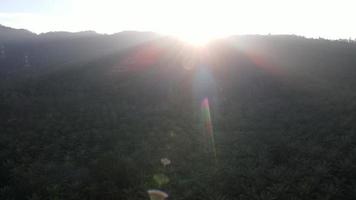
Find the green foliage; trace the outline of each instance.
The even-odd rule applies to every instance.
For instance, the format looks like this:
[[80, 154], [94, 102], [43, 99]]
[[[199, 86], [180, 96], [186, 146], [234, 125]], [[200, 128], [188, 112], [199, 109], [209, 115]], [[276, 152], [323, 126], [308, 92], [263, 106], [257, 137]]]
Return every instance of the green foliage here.
[[[55, 68], [48, 68], [46, 72], [33, 70], [24, 70], [0, 80], [0, 199], [62, 200], [89, 199], [148, 199], [146, 191], [150, 189], [160, 189], [168, 193], [170, 199], [223, 200], [254, 199], [258, 200], [355, 199], [356, 180], [355, 89], [356, 43], [304, 39], [297, 37], [255, 37], [243, 38], [248, 45], [244, 49], [232, 48], [237, 45], [232, 41], [213, 44], [209, 47], [215, 52], [207, 61], [207, 68], [213, 75], [216, 85], [208, 93], [211, 109], [217, 156], [215, 161], [205, 134], [201, 126], [199, 100], [193, 88], [198, 69], [185, 70], [182, 66], [182, 59], [178, 55], [182, 47], [166, 41], [159, 41], [168, 46], [155, 65], [143, 69], [117, 73], [117, 63], [130, 54], [130, 51], [90, 62]], [[259, 66], [247, 55], [253, 51], [278, 68], [272, 70]], [[161, 164], [161, 158], [168, 158], [171, 162], [166, 167]]]

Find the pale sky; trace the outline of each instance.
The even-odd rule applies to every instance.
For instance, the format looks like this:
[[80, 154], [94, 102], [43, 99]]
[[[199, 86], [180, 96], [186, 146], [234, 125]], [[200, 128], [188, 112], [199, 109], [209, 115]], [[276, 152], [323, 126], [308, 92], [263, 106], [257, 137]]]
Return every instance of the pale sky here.
[[350, 0], [233, 0], [102, 0], [0, 0], [0, 24], [17, 28], [24, 28], [37, 33], [52, 31], [73, 31], [92, 30], [102, 33], [112, 33], [127, 30], [151, 31], [185, 37], [198, 38], [205, 38], [239, 34], [294, 34], [309, 37], [321, 37], [330, 39], [349, 38], [356, 39], [356, 0]]

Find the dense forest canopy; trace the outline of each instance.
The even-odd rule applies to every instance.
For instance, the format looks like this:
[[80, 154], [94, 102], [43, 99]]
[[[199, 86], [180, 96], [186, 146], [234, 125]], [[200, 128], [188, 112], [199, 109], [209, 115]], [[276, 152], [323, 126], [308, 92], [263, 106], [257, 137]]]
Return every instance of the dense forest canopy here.
[[246, 36], [236, 36], [213, 41], [204, 47], [193, 47], [173, 38], [145, 32], [124, 32], [112, 35], [101, 35], [94, 32], [67, 33], [57, 32], [37, 35], [27, 31], [0, 26], [0, 199], [52, 199], [148, 199], [147, 190], [158, 189], [167, 193], [170, 199], [210, 199], [214, 200], [243, 199], [267, 200], [272, 199], [356, 199], [356, 189], [356, 43], [352, 41], [333, 41], [321, 39], [309, 39], [292, 35]]

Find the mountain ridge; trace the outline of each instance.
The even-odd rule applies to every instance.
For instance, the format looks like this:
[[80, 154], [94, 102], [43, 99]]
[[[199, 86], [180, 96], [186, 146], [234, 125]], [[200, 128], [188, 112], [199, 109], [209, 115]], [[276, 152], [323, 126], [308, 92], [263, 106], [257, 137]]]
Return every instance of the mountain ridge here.
[[284, 199], [288, 200], [313, 199], [356, 199], [356, 133], [356, 43], [347, 41], [334, 41], [288, 36], [241, 36], [215, 40], [203, 47], [195, 47], [174, 38], [129, 33], [115, 35], [71, 38], [55, 38], [56, 33], [45, 40], [30, 40], [0, 43], [0, 161], [0, 199], [67, 199], [71, 200], [92, 199], [105, 199], [139, 200], [148, 199], [146, 190], [158, 188], [168, 193], [171, 199], [192, 200], [221, 199]]

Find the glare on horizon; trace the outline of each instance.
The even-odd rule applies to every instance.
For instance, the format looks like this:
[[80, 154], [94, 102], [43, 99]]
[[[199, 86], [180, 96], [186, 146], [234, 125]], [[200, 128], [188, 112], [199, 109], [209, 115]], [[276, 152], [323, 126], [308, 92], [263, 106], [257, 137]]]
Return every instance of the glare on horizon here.
[[250, 0], [154, 0], [147, 1], [133, 0], [95, 0], [91, 1], [83, 0], [72, 1], [68, 0], [39, 0], [35, 2], [28, 0], [1, 0], [0, 5], [0, 24], [18, 28], [25, 28], [37, 33], [52, 31], [75, 31], [92, 30], [102, 33], [111, 33], [128, 30], [151, 31], [176, 36], [196, 44], [202, 44], [213, 38], [237, 34], [294, 34], [309, 37], [321, 37], [331, 39], [346, 38], [356, 38], [356, 28], [352, 25], [356, 15], [353, 9], [356, 4], [351, 0], [316, 0], [312, 1], [304, 0], [289, 1], [285, 0], [272, 0], [268, 1]]

